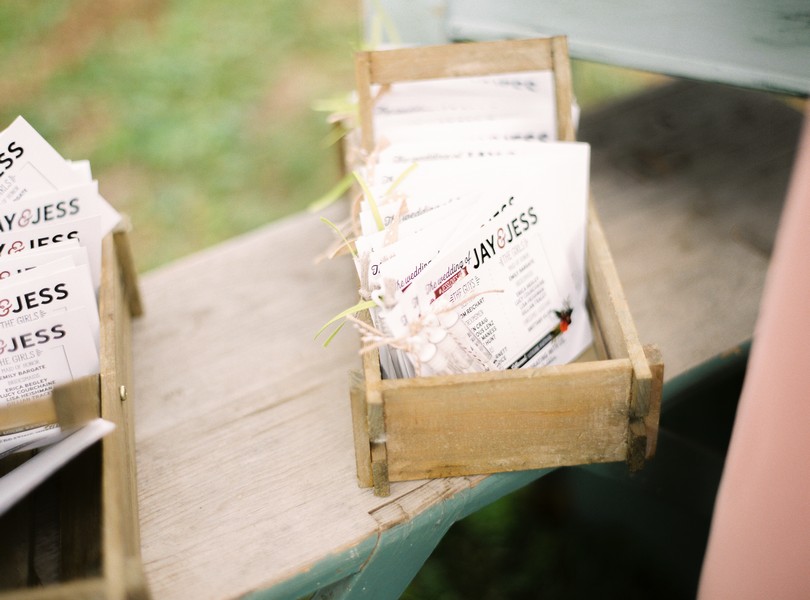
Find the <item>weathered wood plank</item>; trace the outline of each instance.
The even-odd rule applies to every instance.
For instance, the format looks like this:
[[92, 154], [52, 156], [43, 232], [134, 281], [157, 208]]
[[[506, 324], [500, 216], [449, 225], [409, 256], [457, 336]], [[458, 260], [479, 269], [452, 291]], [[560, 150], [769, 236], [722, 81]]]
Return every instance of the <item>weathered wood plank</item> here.
[[[349, 396], [349, 371], [360, 367], [358, 335], [348, 326], [324, 349], [312, 336], [329, 318], [356, 302], [355, 270], [347, 258], [314, 265], [313, 260], [332, 240], [332, 233], [316, 216], [302, 214], [180, 261], [142, 277], [142, 291], [148, 313], [134, 323], [134, 390], [143, 560], [151, 589], [157, 598], [217, 598], [235, 596], [285, 581], [329, 556], [347, 553], [378, 532], [369, 510], [382, 502], [357, 484]], [[416, 484], [393, 484], [392, 495], [404, 494]], [[222, 561], [229, 548], [238, 548], [239, 559]]]
[[591, 187], [596, 205], [641, 342], [658, 344], [666, 365], [668, 379], [697, 366], [705, 360], [739, 345], [751, 338], [802, 118], [795, 109], [768, 95], [714, 85], [681, 82], [650, 91], [582, 117], [577, 137], [591, 144]]
[[439, 78], [473, 76], [536, 70], [549, 70], [552, 66], [552, 51], [550, 38], [512, 41], [494, 41], [478, 44], [453, 44], [381, 51], [368, 53], [371, 83], [384, 85], [397, 82]]
[[591, 462], [621, 461], [625, 459], [631, 377], [631, 363], [625, 359], [526, 370], [480, 373], [470, 377], [449, 376], [390, 381], [384, 390], [389, 473], [392, 480], [454, 476], [517, 470]]
[[[0, 545], [0, 598], [16, 589], [26, 586], [29, 580], [31, 563], [29, 549], [32, 542], [31, 513], [33, 502], [30, 497], [22, 500], [0, 517], [0, 537], [3, 541]], [[14, 454], [5, 458], [0, 464], [0, 476], [6, 475], [33, 455], [31, 451]]]

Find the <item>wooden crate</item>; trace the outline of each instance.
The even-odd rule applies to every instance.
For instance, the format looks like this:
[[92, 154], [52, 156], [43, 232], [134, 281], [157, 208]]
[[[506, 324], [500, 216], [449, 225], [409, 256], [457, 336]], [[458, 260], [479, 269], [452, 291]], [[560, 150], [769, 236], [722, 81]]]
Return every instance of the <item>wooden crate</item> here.
[[[591, 199], [587, 232], [588, 301], [596, 343], [578, 363], [542, 368], [391, 380], [382, 380], [378, 352], [365, 353], [362, 373], [353, 373], [350, 392], [359, 485], [373, 488], [377, 495], [388, 495], [391, 481], [491, 473], [589, 463], [627, 461], [632, 470], [640, 468], [655, 452], [664, 367], [658, 350], [641, 345], [601, 226]], [[355, 62], [362, 148], [370, 153], [374, 145], [371, 86], [424, 79], [544, 70], [553, 71], [559, 140], [575, 140], [570, 69], [566, 37], [460, 44], [358, 53]]]
[[[32, 423], [53, 422], [63, 404], [90, 406], [89, 413], [116, 423], [115, 430], [80, 454], [0, 518], [0, 599], [66, 599], [70, 598], [133, 599], [150, 597], [141, 566], [135, 470], [131, 363], [131, 320], [142, 312], [137, 280], [126, 230], [120, 229], [103, 239], [102, 274], [99, 297], [100, 329], [100, 374], [56, 388], [51, 397], [37, 404], [29, 415]], [[36, 580], [36, 572], [50, 574], [46, 586]]]

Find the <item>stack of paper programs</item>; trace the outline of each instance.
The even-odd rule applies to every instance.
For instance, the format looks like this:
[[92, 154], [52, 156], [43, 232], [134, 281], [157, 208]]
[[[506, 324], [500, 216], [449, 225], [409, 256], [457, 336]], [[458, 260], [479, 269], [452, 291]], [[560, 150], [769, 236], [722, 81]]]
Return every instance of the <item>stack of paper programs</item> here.
[[396, 378], [544, 366], [572, 361], [593, 342], [586, 308], [585, 239], [589, 182], [589, 145], [582, 143], [557, 141], [552, 73], [538, 72], [483, 77], [400, 83], [379, 90], [374, 112], [376, 150], [366, 157], [355, 138], [349, 141], [350, 155], [363, 194], [357, 213], [356, 263], [362, 297], [370, 307], [371, 323], [356, 322], [363, 332], [364, 349], [379, 348], [383, 377]]
[[[0, 417], [3, 409], [46, 396], [58, 385], [99, 372], [99, 317], [97, 303], [101, 266], [101, 239], [118, 224], [120, 216], [100, 195], [87, 162], [70, 162], [61, 157], [22, 117], [18, 118], [0, 134]], [[53, 443], [62, 436], [56, 424], [9, 430], [0, 418], [0, 456]]]

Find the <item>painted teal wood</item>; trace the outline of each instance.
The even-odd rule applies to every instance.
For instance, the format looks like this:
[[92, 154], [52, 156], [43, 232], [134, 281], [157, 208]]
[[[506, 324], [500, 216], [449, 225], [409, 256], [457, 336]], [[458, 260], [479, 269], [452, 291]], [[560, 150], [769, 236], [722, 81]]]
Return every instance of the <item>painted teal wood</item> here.
[[[807, 96], [810, 92], [810, 5], [804, 0], [682, 0], [678, 2], [663, 0], [624, 0], [618, 1], [582, 0], [449, 0], [422, 4], [422, 19], [402, 19], [403, 6], [412, 4], [407, 0], [388, 0], [382, 3], [395, 22], [403, 41], [414, 43], [437, 43], [441, 41], [519, 38], [563, 34], [568, 36], [570, 56], [576, 58], [676, 76]], [[444, 29], [444, 40], [439, 40], [437, 32]]]
[[312, 600], [394, 600], [401, 595], [453, 523], [473, 513], [494, 501], [534, 481], [554, 469], [545, 469], [532, 471], [500, 474], [481, 479], [475, 484], [430, 507], [412, 518], [407, 523], [382, 531], [377, 547], [368, 561], [358, 573], [316, 594]]
[[276, 586], [244, 595], [244, 600], [287, 600], [307, 597], [312, 594], [314, 590], [323, 589], [328, 589], [331, 585], [346, 579], [357, 573], [376, 551], [378, 546], [378, 536], [374, 535], [367, 538], [358, 545], [339, 553], [330, 555], [314, 565], [310, 570], [303, 572], [292, 578], [282, 582]]

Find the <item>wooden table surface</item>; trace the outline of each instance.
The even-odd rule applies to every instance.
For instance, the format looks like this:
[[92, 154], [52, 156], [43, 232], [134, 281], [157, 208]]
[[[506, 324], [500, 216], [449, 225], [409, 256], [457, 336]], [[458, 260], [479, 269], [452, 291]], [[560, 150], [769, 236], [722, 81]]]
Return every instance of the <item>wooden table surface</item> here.
[[[392, 484], [390, 498], [379, 498], [356, 484], [348, 393], [348, 371], [359, 364], [357, 336], [347, 328], [326, 350], [311, 338], [327, 319], [356, 301], [353, 268], [347, 259], [314, 265], [313, 260], [331, 240], [331, 232], [313, 215], [299, 214], [143, 275], [141, 285], [146, 315], [135, 323], [133, 339], [138, 477], [143, 563], [154, 598], [228, 598], [263, 590], [262, 598], [295, 598], [331, 584], [333, 597], [350, 597], [364, 587], [367, 597], [396, 597], [453, 521], [541, 475], [537, 472]], [[710, 85], [680, 83], [583, 117], [579, 138], [592, 143], [592, 187], [642, 341], [661, 346], [669, 380], [750, 339], [801, 120], [799, 112], [763, 94]], [[398, 566], [382, 584], [379, 574], [395, 562]]]

